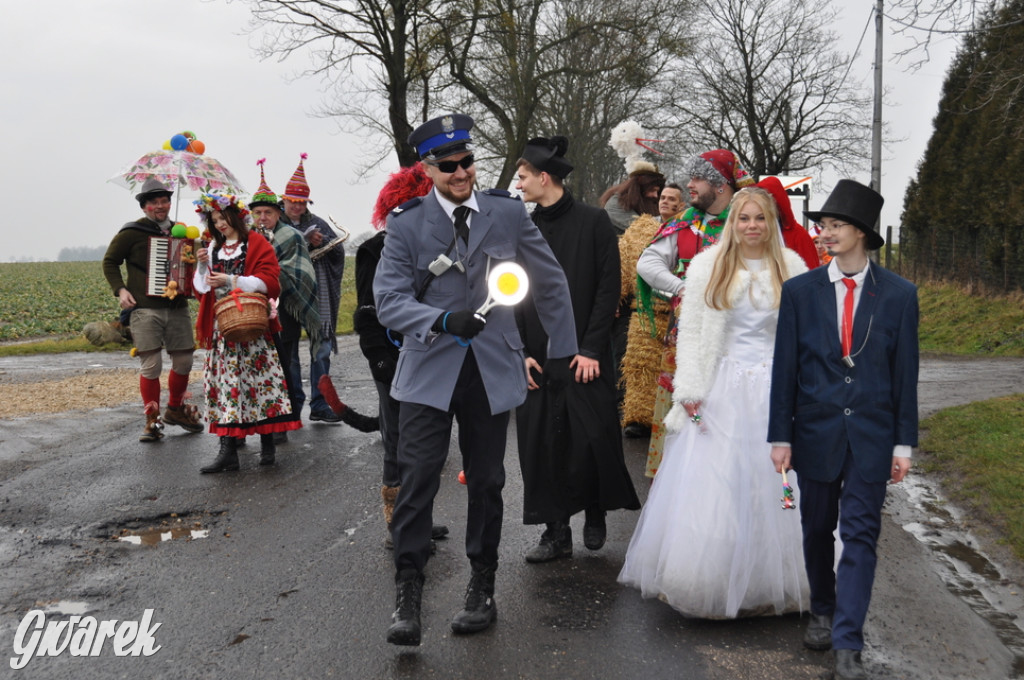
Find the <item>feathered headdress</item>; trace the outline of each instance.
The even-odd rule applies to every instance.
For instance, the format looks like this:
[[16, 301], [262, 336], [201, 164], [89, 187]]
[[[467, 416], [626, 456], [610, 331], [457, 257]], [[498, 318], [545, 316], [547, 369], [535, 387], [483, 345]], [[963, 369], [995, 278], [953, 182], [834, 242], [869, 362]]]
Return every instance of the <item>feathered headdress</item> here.
[[643, 161], [644, 149], [660, 155], [658, 151], [647, 145], [643, 142], [659, 142], [663, 140], [648, 139], [641, 124], [635, 121], [628, 120], [620, 123], [612, 129], [609, 144], [624, 161], [626, 173], [630, 174], [637, 169], [637, 164]]

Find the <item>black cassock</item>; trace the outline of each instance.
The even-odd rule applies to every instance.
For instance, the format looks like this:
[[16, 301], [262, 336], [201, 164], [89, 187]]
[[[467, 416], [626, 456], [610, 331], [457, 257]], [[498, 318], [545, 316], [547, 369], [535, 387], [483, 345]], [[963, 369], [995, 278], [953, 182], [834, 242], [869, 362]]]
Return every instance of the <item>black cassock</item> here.
[[565, 272], [572, 300], [566, 300], [566, 314], [572, 309], [576, 326], [580, 355], [600, 361], [600, 378], [588, 383], [577, 383], [573, 376], [546, 364], [547, 338], [529, 296], [516, 311], [527, 355], [545, 367], [544, 376], [533, 375], [542, 388], [529, 392], [525, 403], [516, 410], [519, 455], [524, 483], [524, 523], [531, 524], [559, 521], [592, 506], [603, 510], [636, 509], [641, 507], [624, 461], [619, 422], [611, 332], [620, 295], [620, 266], [617, 236], [605, 211], [575, 202], [568, 190], [558, 202], [546, 208], [538, 206], [531, 215]]

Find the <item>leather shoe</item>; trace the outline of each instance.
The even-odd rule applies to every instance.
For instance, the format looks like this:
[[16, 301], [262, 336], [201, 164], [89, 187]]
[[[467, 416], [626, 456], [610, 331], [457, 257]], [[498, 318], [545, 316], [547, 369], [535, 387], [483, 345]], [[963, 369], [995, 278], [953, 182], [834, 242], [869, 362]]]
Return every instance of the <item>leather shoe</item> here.
[[455, 615], [451, 623], [451, 630], [457, 634], [471, 634], [483, 631], [492, 625], [497, 619], [497, 609], [494, 599], [495, 575], [495, 567], [484, 568], [474, 566], [466, 594], [464, 609]]
[[542, 535], [539, 544], [526, 553], [525, 560], [530, 563], [540, 563], [552, 561], [559, 558], [572, 556], [573, 550], [571, 527], [566, 522], [548, 523], [547, 528]]
[[338, 423], [342, 421], [342, 417], [331, 411], [324, 411], [320, 412], [311, 412], [309, 416], [309, 421], [318, 421], [328, 423]]
[[834, 652], [835, 661], [834, 680], [866, 680], [867, 676], [862, 663], [860, 650], [846, 649], [836, 649]]
[[422, 594], [424, 579], [423, 574], [411, 569], [401, 570], [396, 579], [396, 609], [392, 616], [392, 623], [388, 629], [386, 638], [388, 643], [405, 646], [419, 646], [421, 639], [421, 625], [420, 618]]
[[591, 550], [599, 550], [605, 544], [607, 531], [604, 511], [596, 510], [587, 510], [585, 514], [585, 522], [583, 530], [583, 539], [585, 547]]
[[826, 651], [832, 648], [832, 644], [831, 636], [832, 632], [832, 615], [822, 615], [811, 613], [809, 622], [803, 638], [803, 643], [806, 648], [816, 651]]
[[651, 433], [651, 428], [640, 423], [634, 423], [630, 423], [624, 428], [623, 433], [626, 438], [642, 438], [649, 437]]

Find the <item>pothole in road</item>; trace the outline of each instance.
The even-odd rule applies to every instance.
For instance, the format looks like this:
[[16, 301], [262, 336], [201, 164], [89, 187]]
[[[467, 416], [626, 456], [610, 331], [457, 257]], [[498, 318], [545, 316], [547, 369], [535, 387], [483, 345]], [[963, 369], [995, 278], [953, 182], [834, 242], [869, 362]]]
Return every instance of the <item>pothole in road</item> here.
[[206, 525], [210, 523], [211, 515], [207, 513], [192, 513], [183, 514], [169, 513], [160, 516], [101, 526], [101, 537], [137, 545], [153, 546], [172, 540], [184, 540], [189, 541], [208, 537], [211, 531]]

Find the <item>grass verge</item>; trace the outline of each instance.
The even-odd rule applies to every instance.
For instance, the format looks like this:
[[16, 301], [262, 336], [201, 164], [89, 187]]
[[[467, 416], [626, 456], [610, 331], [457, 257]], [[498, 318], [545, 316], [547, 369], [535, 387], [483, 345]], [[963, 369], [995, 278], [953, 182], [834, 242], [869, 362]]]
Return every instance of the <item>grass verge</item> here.
[[1024, 437], [1024, 393], [944, 410], [923, 421], [920, 460], [916, 462], [920, 470], [938, 475], [945, 493], [955, 505], [970, 511], [973, 521], [993, 527], [1003, 537], [1000, 542], [1005, 543], [1019, 559], [1024, 560]]
[[[24, 282], [30, 272], [40, 279], [39, 286], [53, 268], [43, 267], [41, 273], [35, 268], [24, 267], [20, 264], [0, 264], [0, 300], [11, 300], [10, 308], [0, 305], [0, 332], [1, 340], [19, 339], [17, 342], [0, 343], [0, 357], [76, 352], [113, 351], [129, 351], [130, 345], [112, 343], [98, 348], [80, 335], [71, 335], [72, 329], [79, 329], [90, 321], [104, 320], [111, 321], [117, 318], [116, 300], [103, 282], [99, 263], [36, 263], [44, 265], [60, 265], [67, 281], [57, 281], [45, 297], [34, 294], [19, 296], [20, 307], [14, 307], [14, 291], [24, 289], [29, 293], [33, 288]], [[355, 277], [355, 256], [351, 253], [346, 258], [336, 332], [342, 335], [352, 333], [352, 314], [356, 306]], [[87, 309], [65, 319], [68, 311], [53, 300], [65, 301], [69, 298]], [[79, 296], [85, 281], [91, 282], [95, 288], [87, 303]]]
[[921, 352], [960, 355], [1024, 356], [1024, 293], [1004, 295], [982, 295], [977, 291], [960, 285], [937, 282], [919, 283], [919, 297], [921, 317], [919, 335]]

